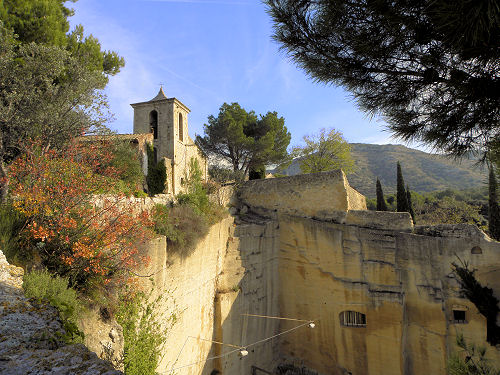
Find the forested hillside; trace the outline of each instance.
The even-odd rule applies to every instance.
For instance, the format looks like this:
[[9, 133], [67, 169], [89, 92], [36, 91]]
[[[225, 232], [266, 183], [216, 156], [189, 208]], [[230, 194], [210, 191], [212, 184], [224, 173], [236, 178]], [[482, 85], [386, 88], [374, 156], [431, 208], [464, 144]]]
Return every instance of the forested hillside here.
[[[450, 189], [459, 190], [469, 189], [484, 186], [487, 176], [486, 170], [476, 165], [476, 160], [463, 160], [459, 161], [445, 157], [428, 153], [398, 145], [384, 145], [353, 143], [351, 152], [356, 164], [356, 172], [348, 175], [348, 179], [351, 185], [367, 197], [374, 197], [376, 177], [380, 179], [385, 194], [394, 193], [396, 188], [396, 163], [400, 160], [405, 181], [411, 189], [418, 192], [427, 192]], [[285, 172], [288, 176], [300, 173], [299, 161], [295, 161]]]

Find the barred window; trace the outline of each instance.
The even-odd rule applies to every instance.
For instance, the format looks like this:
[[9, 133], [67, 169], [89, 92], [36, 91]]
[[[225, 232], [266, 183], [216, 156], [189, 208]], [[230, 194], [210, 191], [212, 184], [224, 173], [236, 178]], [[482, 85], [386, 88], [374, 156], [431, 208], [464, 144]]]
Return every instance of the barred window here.
[[453, 323], [458, 324], [463, 324], [467, 323], [466, 318], [466, 311], [462, 310], [455, 310], [454, 308], [453, 313]]
[[366, 327], [366, 315], [362, 313], [354, 311], [342, 311], [339, 316], [340, 320], [340, 324], [343, 326], [362, 327]]

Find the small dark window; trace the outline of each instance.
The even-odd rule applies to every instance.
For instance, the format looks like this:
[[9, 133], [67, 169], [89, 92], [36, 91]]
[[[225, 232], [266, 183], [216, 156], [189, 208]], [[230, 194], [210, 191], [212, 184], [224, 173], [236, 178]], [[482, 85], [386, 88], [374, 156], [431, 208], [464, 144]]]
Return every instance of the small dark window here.
[[150, 132], [153, 133], [154, 137], [154, 139], [157, 139], [158, 137], [158, 114], [156, 110], [154, 110], [150, 112], [149, 116]]
[[362, 313], [354, 311], [342, 311], [339, 316], [340, 320], [340, 324], [343, 326], [360, 327], [365, 327], [366, 325], [366, 315]]
[[479, 246], [475, 246], [471, 249], [471, 253], [474, 254], [482, 254], [482, 250]]
[[462, 310], [453, 310], [453, 322], [455, 323], [459, 323], [464, 324], [462, 323], [467, 323], [466, 318], [466, 311]]
[[179, 131], [179, 139], [182, 143], [183, 139], [183, 118], [181, 113], [179, 113], [178, 121]]

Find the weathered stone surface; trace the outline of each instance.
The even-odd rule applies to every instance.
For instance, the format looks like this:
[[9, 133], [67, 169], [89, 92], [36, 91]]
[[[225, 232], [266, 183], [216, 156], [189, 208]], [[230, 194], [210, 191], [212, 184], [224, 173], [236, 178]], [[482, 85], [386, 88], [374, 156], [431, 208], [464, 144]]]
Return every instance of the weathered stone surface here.
[[118, 369], [123, 370], [123, 355], [124, 345], [123, 330], [121, 326], [112, 318], [107, 319], [103, 318], [103, 313], [97, 309], [93, 309], [85, 314], [80, 320], [79, 324], [81, 329], [85, 334], [84, 344], [92, 351], [96, 353], [100, 358], [109, 361]]
[[58, 310], [46, 305], [41, 305], [31, 302], [24, 297], [21, 286], [23, 273], [22, 269], [8, 264], [2, 252], [0, 250], [0, 373], [6, 375], [45, 374], [62, 375], [71, 374], [94, 375], [100, 374], [113, 375], [123, 374], [115, 370], [111, 364], [98, 358], [96, 354], [90, 351], [83, 345], [66, 345], [60, 340], [65, 331], [58, 317]]
[[350, 187], [343, 171], [337, 169], [336, 171], [299, 175], [288, 177], [247, 181], [240, 188], [238, 195], [242, 202], [253, 208], [258, 207], [290, 214], [310, 217], [317, 216], [320, 212], [345, 211], [353, 209], [366, 209], [366, 200], [363, 196]]
[[405, 212], [390, 212], [380, 211], [358, 210], [349, 210], [346, 215], [345, 224], [350, 225], [355, 225], [361, 227], [373, 228], [386, 230], [409, 231], [413, 230], [413, 223], [410, 214]]

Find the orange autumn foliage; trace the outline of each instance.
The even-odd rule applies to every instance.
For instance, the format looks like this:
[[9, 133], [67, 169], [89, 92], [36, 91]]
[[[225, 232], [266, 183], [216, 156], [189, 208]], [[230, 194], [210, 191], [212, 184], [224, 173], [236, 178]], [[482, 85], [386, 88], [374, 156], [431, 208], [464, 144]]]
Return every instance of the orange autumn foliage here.
[[124, 283], [134, 268], [148, 260], [140, 252], [140, 245], [152, 237], [151, 224], [148, 211], [139, 212], [125, 196], [117, 194], [102, 196], [116, 191], [115, 187], [118, 182], [117, 171], [107, 163], [109, 156], [106, 146], [101, 144], [84, 144], [72, 143], [64, 152], [44, 151], [35, 145], [25, 154], [17, 159], [10, 167], [10, 181], [12, 188], [13, 206], [28, 219], [22, 235], [26, 246], [37, 250], [44, 265], [52, 271], [64, 276], [68, 276], [72, 285], [83, 290], [91, 283], [101, 281], [105, 283]]

